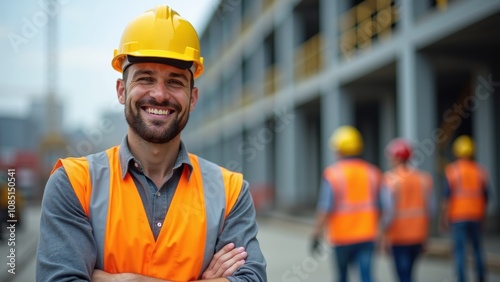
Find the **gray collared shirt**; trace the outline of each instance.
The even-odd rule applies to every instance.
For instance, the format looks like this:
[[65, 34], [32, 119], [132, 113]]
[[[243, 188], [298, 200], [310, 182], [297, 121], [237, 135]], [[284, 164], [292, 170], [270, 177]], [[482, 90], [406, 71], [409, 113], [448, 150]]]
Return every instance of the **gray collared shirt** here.
[[123, 178], [129, 172], [137, 187], [143, 203], [149, 222], [152, 231], [155, 239], [158, 237], [172, 199], [185, 166], [189, 169], [189, 177], [193, 169], [186, 149], [183, 143], [181, 142], [179, 153], [177, 158], [174, 164], [172, 172], [168, 175], [166, 181], [161, 187], [157, 187], [153, 181], [148, 176], [143, 173], [143, 169], [141, 164], [138, 160], [134, 158], [129, 149], [125, 137], [120, 146], [119, 155]]
[[[46, 185], [42, 203], [42, 211], [40, 225], [40, 238], [37, 251], [36, 272], [36, 281], [90, 281], [95, 266], [97, 255], [96, 243], [92, 231], [92, 226], [81, 205], [72, 187], [64, 168], [60, 167], [52, 174]], [[252, 200], [250, 195], [248, 182], [244, 181], [241, 192], [233, 208], [225, 220], [224, 228], [218, 237], [214, 254], [227, 244], [231, 242], [238, 246], [244, 246], [248, 255], [243, 266], [227, 279], [231, 281], [267, 281], [266, 268], [266, 263], [256, 238], [258, 229], [255, 219], [255, 212]], [[119, 153], [121, 166], [124, 175], [129, 172], [135, 183], [145, 208], [153, 234], [157, 237], [161, 228], [183, 170], [186, 165], [191, 173], [193, 168], [186, 149], [182, 142], [172, 173], [161, 187], [157, 187], [152, 180], [142, 173], [142, 166], [131, 154], [125, 137], [120, 146]]]

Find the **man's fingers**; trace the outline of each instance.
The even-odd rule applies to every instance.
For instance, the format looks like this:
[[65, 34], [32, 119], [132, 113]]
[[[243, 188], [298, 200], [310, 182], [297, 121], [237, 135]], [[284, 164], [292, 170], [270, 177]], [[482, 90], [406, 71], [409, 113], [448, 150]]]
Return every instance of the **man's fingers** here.
[[222, 275], [236, 263], [246, 258], [248, 254], [245, 252], [243, 247], [239, 247], [230, 251], [230, 252], [223, 255], [219, 258], [214, 266], [214, 270], [216, 270], [216, 273], [217, 277], [222, 277], [218, 275]]
[[222, 277], [225, 277], [223, 278], [230, 276], [237, 270], [242, 266], [244, 265], [245, 261], [246, 260], [242, 260], [244, 259], [240, 260], [235, 263], [230, 267], [223, 273]]
[[210, 263], [207, 269], [212, 269], [215, 265], [220, 257], [226, 254], [232, 250], [233, 250], [235, 246], [234, 243], [227, 243], [222, 249], [216, 253], [210, 262]]
[[248, 255], [245, 251], [244, 247], [235, 248], [235, 246], [233, 243], [229, 243], [216, 253], [210, 262], [209, 265], [201, 277], [205, 279], [212, 278], [217, 278], [226, 277], [231, 275], [240, 267], [244, 264], [245, 260]]

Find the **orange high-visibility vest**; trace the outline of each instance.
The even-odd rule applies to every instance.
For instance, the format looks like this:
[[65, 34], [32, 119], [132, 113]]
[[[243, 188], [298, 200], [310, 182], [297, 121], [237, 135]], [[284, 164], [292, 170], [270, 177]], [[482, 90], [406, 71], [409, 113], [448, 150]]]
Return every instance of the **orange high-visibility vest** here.
[[328, 236], [330, 243], [338, 245], [352, 244], [374, 240], [376, 236], [378, 220], [377, 200], [380, 186], [381, 173], [376, 167], [361, 159], [349, 159], [340, 161], [324, 170], [324, 178], [329, 182], [333, 190], [334, 196], [334, 207], [329, 217], [328, 227], [329, 231]]
[[485, 171], [475, 162], [471, 160], [457, 160], [451, 164], [447, 165], [445, 169], [446, 177], [450, 187], [451, 193], [448, 205], [448, 215], [451, 222], [454, 222], [468, 220], [478, 221], [483, 219], [485, 215], [486, 202], [484, 195], [484, 191], [487, 181], [487, 176]]
[[185, 166], [157, 240], [154, 237], [139, 193], [130, 174], [121, 172], [118, 146], [100, 153], [81, 158], [71, 158], [59, 160], [54, 169], [63, 166], [74, 190], [85, 212], [91, 221], [98, 251], [96, 268], [112, 273], [129, 272], [173, 281], [190, 281], [198, 279], [213, 257], [217, 238], [222, 230], [224, 221], [238, 198], [243, 184], [243, 178], [241, 174], [228, 171], [194, 155], [189, 155], [193, 170], [189, 178], [189, 169]]
[[389, 244], [398, 245], [419, 244], [424, 242], [427, 238], [429, 221], [428, 208], [429, 201], [432, 196], [432, 178], [428, 173], [422, 172], [414, 168], [408, 168], [398, 167], [385, 174], [385, 183], [392, 195], [395, 203], [394, 216], [393, 220], [386, 233]]

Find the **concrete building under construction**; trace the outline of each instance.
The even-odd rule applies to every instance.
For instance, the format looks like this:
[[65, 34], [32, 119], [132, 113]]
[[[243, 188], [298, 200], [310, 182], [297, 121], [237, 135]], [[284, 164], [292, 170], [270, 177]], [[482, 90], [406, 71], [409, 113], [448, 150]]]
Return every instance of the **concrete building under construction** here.
[[[444, 165], [452, 160], [451, 143], [460, 134], [471, 134], [476, 142], [476, 159], [488, 168], [491, 180], [491, 194], [488, 215], [496, 219], [500, 213], [498, 204], [500, 165], [500, 148], [497, 144], [500, 137], [500, 113], [494, 110], [500, 107], [499, 89], [500, 85], [499, 55], [500, 41], [500, 0], [437, 0], [433, 1], [345, 0], [334, 1], [328, 0], [227, 0], [220, 2], [201, 35], [201, 52], [205, 59], [205, 72], [196, 83], [200, 90], [200, 98], [183, 137], [190, 150], [231, 169], [243, 172], [254, 192], [265, 191], [272, 208], [291, 213], [313, 211], [323, 168], [335, 160], [328, 146], [329, 135], [340, 125], [351, 124], [360, 130], [365, 140], [364, 157], [385, 170], [389, 167], [383, 149], [393, 137], [406, 137], [416, 145], [413, 164], [433, 173], [436, 195], [440, 198]], [[498, 220], [490, 220], [492, 230], [499, 230]]]

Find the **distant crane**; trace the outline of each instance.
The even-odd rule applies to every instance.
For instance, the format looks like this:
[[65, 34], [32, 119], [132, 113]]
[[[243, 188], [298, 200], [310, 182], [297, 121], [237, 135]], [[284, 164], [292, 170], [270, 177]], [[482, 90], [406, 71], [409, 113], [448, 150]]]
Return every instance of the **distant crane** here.
[[[46, 114], [45, 121], [47, 130], [43, 134], [39, 147], [40, 151], [41, 163], [42, 181], [46, 181], [53, 166], [58, 158], [65, 156], [66, 141], [62, 134], [62, 128], [60, 128], [61, 122], [57, 119], [62, 117], [58, 116], [59, 113], [57, 105], [58, 81], [58, 60], [59, 56], [58, 49], [58, 13], [55, 13], [48, 17], [47, 28], [47, 68], [46, 77], [47, 81], [46, 106]], [[48, 2], [53, 1], [55, 5], [59, 5], [56, 0], [44, 0]]]

